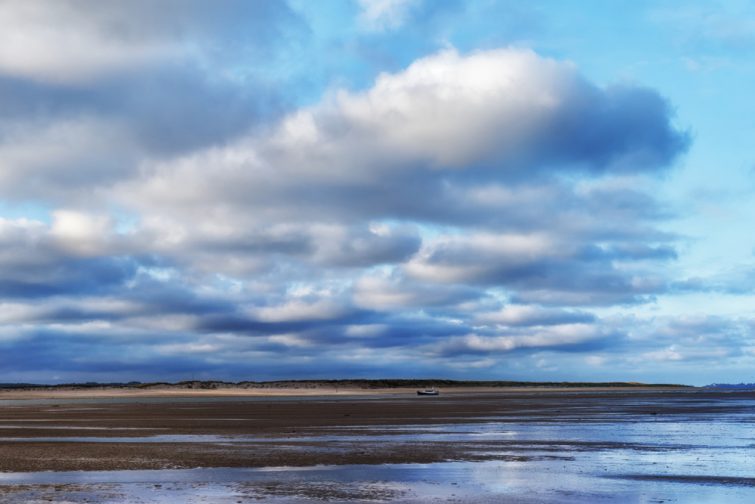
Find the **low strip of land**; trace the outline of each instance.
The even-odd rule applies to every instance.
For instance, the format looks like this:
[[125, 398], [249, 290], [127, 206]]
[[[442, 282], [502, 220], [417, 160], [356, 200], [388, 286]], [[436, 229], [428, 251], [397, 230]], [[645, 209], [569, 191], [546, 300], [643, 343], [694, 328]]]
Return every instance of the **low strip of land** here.
[[189, 381], [174, 383], [152, 383], [104, 384], [94, 383], [50, 385], [22, 384], [0, 384], [0, 399], [30, 399], [132, 397], [242, 397], [307, 396], [412, 395], [419, 389], [438, 388], [445, 394], [513, 392], [556, 391], [581, 390], [586, 391], [635, 390], [672, 390], [685, 388], [685, 385], [665, 384], [648, 384], [632, 382], [539, 382], [493, 381], [413, 380], [308, 380], [257, 382]]

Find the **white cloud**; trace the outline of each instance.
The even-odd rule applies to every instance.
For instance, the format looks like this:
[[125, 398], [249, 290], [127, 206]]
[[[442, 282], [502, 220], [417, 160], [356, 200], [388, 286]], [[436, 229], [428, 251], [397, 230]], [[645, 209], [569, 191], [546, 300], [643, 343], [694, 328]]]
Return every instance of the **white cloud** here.
[[68, 0], [11, 1], [0, 2], [0, 72], [41, 81], [71, 84], [80, 84], [111, 72], [157, 61], [176, 54], [180, 48], [168, 39], [161, 40], [150, 36], [138, 27], [138, 18], [125, 2], [119, 6], [112, 2], [92, 3]]
[[538, 57], [535, 53], [525, 50], [501, 49], [462, 56], [454, 50], [448, 50], [415, 62], [401, 73], [380, 75], [372, 89], [363, 94], [339, 93], [335, 100], [341, 116], [357, 131], [364, 131], [388, 152], [403, 153], [409, 160], [426, 160], [438, 168], [460, 168], [481, 160], [495, 152], [503, 154], [503, 162], [532, 154], [526, 152], [548, 126], [549, 119], [567, 104], [573, 86], [578, 85], [576, 72], [572, 65]]
[[398, 28], [404, 24], [412, 8], [414, 8], [423, 0], [358, 0], [361, 10], [360, 17], [360, 21], [363, 27], [370, 31], [380, 31], [394, 29]]
[[598, 355], [589, 355], [585, 357], [585, 361], [588, 365], [598, 367], [603, 366], [607, 361], [606, 357]]
[[684, 359], [683, 355], [677, 349], [676, 345], [672, 345], [666, 348], [643, 353], [641, 356], [641, 360], [648, 360], [657, 362], [674, 361], [679, 361]]
[[366, 309], [391, 311], [401, 309], [455, 305], [472, 297], [479, 296], [479, 292], [459, 286], [446, 286], [430, 285], [412, 282], [398, 275], [387, 275], [382, 272], [375, 272], [361, 277], [354, 283], [353, 290], [354, 301], [357, 305]]
[[569, 310], [549, 308], [545, 308], [534, 305], [508, 305], [498, 311], [492, 312], [483, 312], [476, 315], [476, 320], [482, 323], [493, 324], [499, 324], [507, 326], [555, 325], [571, 321], [575, 322], [580, 321], [588, 321], [593, 317], [588, 313]]
[[491, 273], [492, 270], [516, 271], [526, 266], [551, 257], [556, 257], [567, 252], [563, 244], [559, 244], [553, 238], [541, 233], [527, 234], [469, 234], [439, 237], [426, 244], [423, 248], [404, 268], [409, 276], [435, 282], [462, 282], [473, 281]]
[[470, 334], [456, 338], [452, 338], [441, 345], [440, 351], [446, 354], [451, 355], [470, 353], [501, 353], [521, 349], [548, 348], [570, 346], [589, 342], [607, 335], [599, 328], [593, 324], [564, 324], [535, 330], [524, 334], [493, 336], [486, 336], [475, 334]]
[[85, 200], [91, 202], [98, 190], [109, 186], [115, 181], [134, 174], [140, 153], [129, 134], [120, 124], [90, 116], [80, 116], [67, 118], [42, 120], [32, 119], [16, 122], [10, 125], [0, 124], [3, 133], [0, 137], [0, 194], [7, 199], [14, 200], [37, 199], [68, 202]]
[[270, 59], [275, 53], [275, 47], [268, 42], [272, 37], [282, 35], [289, 23], [296, 25], [295, 17], [285, 2], [278, 0], [255, 2], [243, 0], [219, 0], [209, 3], [203, 0], [138, 0], [116, 1], [58, 0], [5, 0], [0, 3], [0, 73], [40, 83], [85, 88], [94, 86], [101, 80], [139, 71], [156, 71], [169, 64], [189, 64], [213, 66], [218, 74], [228, 63], [261, 51]]
[[256, 307], [250, 308], [248, 312], [253, 318], [266, 322], [289, 322], [296, 321], [336, 319], [344, 315], [346, 308], [336, 300], [328, 299], [320, 299], [313, 301], [308, 301], [296, 299], [292, 299], [283, 304], [272, 306]]
[[72, 210], [55, 210], [53, 214], [53, 220], [50, 232], [51, 236], [65, 249], [74, 253], [82, 255], [96, 255], [105, 252], [108, 239], [113, 230], [113, 223], [108, 216], [94, 215]]

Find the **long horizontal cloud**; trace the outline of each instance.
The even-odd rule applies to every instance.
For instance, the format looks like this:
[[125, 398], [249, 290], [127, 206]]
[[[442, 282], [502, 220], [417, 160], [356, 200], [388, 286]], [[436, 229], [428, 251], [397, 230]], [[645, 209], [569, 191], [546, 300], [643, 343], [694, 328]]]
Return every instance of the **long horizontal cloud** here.
[[[246, 138], [226, 148], [215, 149], [156, 166], [123, 190], [129, 196], [179, 207], [200, 204], [208, 200], [255, 210], [275, 219], [320, 215], [331, 219], [348, 207], [352, 216], [364, 218], [408, 218], [433, 220], [441, 217], [447, 204], [468, 202], [451, 200], [449, 189], [497, 181], [510, 183], [521, 178], [572, 172], [645, 172], [665, 168], [687, 145], [687, 136], [673, 127], [667, 103], [654, 92], [638, 88], [600, 89], [584, 81], [571, 65], [541, 58], [528, 51], [506, 49], [463, 56], [451, 51], [424, 58], [398, 74], [381, 76], [372, 89], [362, 93], [339, 92], [325, 104], [290, 115], [271, 136]], [[286, 202], [297, 201], [296, 209]]]
[[634, 261], [647, 258], [661, 260], [673, 257], [666, 249], [649, 247], [640, 251], [590, 247], [583, 242], [568, 241], [555, 233], [547, 234], [516, 235], [508, 234], [469, 234], [457, 237], [445, 237], [430, 243], [411, 261], [404, 266], [408, 275], [430, 282], [459, 283], [505, 286], [514, 290], [518, 299], [547, 304], [602, 304], [629, 303], [666, 289], [662, 278], [652, 271], [636, 269], [630, 274], [617, 268], [614, 264], [617, 260]]
[[123, 73], [147, 65], [155, 65], [171, 59], [202, 56], [202, 51], [213, 51], [208, 56], [222, 57], [225, 50], [239, 50], [252, 54], [266, 48], [268, 55], [274, 46], [272, 42], [295, 16], [285, 3], [274, 0], [256, 1], [220, 0], [210, 5], [196, 0], [181, 1], [169, 0], [158, 3], [142, 0], [136, 0], [124, 3], [100, 2], [93, 4], [79, 0], [43, 1], [33, 2], [3, 2], [0, 9], [3, 25], [0, 34], [0, 71], [7, 74], [48, 82], [78, 85], [110, 75]]

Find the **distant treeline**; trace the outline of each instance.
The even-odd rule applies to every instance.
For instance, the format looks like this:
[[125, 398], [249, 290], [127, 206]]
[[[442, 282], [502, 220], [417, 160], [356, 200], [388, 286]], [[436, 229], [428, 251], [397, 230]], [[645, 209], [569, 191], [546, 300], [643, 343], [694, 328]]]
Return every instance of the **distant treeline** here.
[[77, 389], [100, 388], [134, 388], [139, 389], [162, 388], [208, 389], [233, 388], [266, 388], [273, 389], [298, 388], [302, 389], [324, 387], [322, 386], [365, 389], [402, 388], [459, 387], [559, 387], [568, 388], [601, 387], [686, 387], [686, 385], [672, 384], [650, 384], [635, 382], [544, 382], [488, 380], [484, 381], [437, 379], [351, 379], [303, 380], [253, 381], [227, 382], [223, 381], [183, 381], [174, 383], [166, 382], [151, 382], [145, 383], [134, 381], [125, 383], [115, 382], [107, 383], [91, 382], [48, 385], [24, 383], [10, 383], [0, 384], [0, 389]]
[[75, 388], [79, 389], [94, 388], [125, 388], [138, 387], [143, 384], [140, 382], [133, 381], [131, 382], [109, 382], [105, 383], [95, 382], [73, 383], [57, 384], [52, 385], [46, 384], [18, 383], [0, 383], [0, 389], [32, 389], [39, 388], [43, 389], [66, 388]]

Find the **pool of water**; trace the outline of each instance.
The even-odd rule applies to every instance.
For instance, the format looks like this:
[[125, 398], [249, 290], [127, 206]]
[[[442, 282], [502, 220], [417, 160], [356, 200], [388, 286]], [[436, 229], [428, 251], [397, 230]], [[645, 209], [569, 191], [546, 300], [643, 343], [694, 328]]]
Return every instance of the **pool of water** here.
[[366, 500], [428, 503], [449, 500], [457, 502], [500, 502], [510, 498], [516, 502], [549, 503], [568, 502], [648, 502], [721, 503], [752, 502], [755, 497], [755, 479], [718, 480], [709, 478], [689, 478], [669, 473], [651, 478], [638, 467], [634, 472], [623, 474], [605, 474], [597, 467], [566, 468], [563, 463], [539, 462], [489, 462], [453, 462], [430, 464], [357, 465], [254, 469], [236, 468], [204, 468], [180, 470], [56, 472], [30, 473], [0, 473], [0, 489], [3, 502], [19, 503], [33, 495], [35, 488], [39, 495], [54, 488], [58, 496], [67, 492], [69, 501], [81, 502], [99, 495], [103, 502], [123, 503], [130, 502], [166, 503], [171, 502], [253, 502], [257, 500], [295, 502], [349, 501], [359, 497]]

